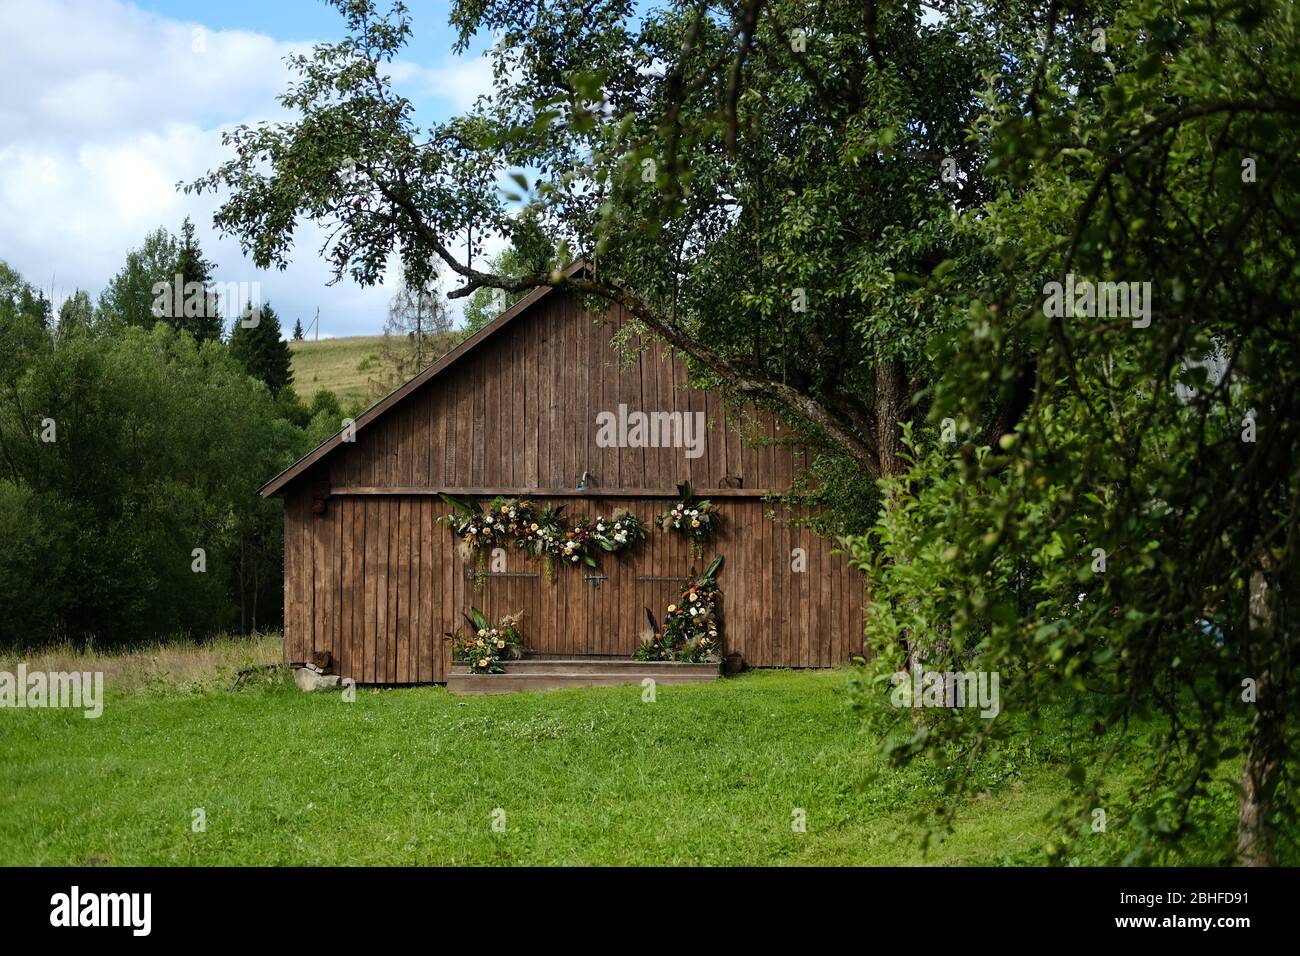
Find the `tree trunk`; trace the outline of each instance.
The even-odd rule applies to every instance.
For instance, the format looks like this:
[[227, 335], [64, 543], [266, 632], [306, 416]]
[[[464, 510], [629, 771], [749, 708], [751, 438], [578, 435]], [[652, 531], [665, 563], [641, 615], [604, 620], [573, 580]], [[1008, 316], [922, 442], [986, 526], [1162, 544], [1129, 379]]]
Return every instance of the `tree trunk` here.
[[240, 634], [248, 633], [246, 627], [247, 622], [246, 607], [247, 607], [245, 581], [245, 537], [241, 530], [240, 539], [240, 556], [238, 576], [239, 584], [240, 624]]
[[1252, 732], [1252, 742], [1245, 758], [1239, 802], [1237, 861], [1240, 866], [1275, 866], [1274, 849], [1274, 832], [1271, 816], [1271, 804], [1277, 781], [1278, 760], [1271, 755], [1270, 734], [1262, 727], [1264, 714], [1258, 714]]
[[[1242, 866], [1275, 866], [1275, 833], [1272, 818], [1272, 800], [1277, 786], [1282, 744], [1279, 731], [1282, 724], [1273, 702], [1269, 676], [1266, 672], [1255, 675], [1255, 712], [1243, 769], [1239, 805], [1237, 840], [1237, 863]], [[1264, 570], [1254, 570], [1250, 580], [1249, 623], [1252, 643], [1260, 639], [1267, 643], [1273, 640], [1276, 621], [1275, 607], [1276, 589], [1272, 587]]]
[[875, 418], [880, 477], [891, 477], [902, 473], [904, 469], [901, 457], [902, 445], [902, 421], [910, 405], [911, 399], [905, 369], [900, 361], [879, 361], [875, 370]]
[[[880, 476], [886, 478], [902, 474], [905, 468], [902, 458], [902, 423], [911, 403], [911, 396], [904, 367], [899, 361], [879, 361], [875, 368], [874, 436], [878, 452]], [[920, 656], [920, 644], [905, 631], [897, 636], [901, 646], [905, 651], [907, 672], [913, 673], [924, 666]], [[913, 710], [914, 723], [920, 719], [920, 710]], [[889, 492], [890, 498], [898, 492], [895, 488]], [[891, 501], [886, 501], [886, 507], [892, 507]]]

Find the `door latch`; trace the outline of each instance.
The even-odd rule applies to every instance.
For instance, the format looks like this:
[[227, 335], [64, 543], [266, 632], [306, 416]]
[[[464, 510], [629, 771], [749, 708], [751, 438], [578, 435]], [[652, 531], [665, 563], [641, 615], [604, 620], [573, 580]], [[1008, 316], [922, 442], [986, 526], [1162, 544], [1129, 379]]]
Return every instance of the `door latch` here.
[[603, 575], [596, 575], [590, 574], [584, 576], [584, 580], [590, 582], [596, 590], [601, 587], [603, 581], [607, 579], [607, 576]]

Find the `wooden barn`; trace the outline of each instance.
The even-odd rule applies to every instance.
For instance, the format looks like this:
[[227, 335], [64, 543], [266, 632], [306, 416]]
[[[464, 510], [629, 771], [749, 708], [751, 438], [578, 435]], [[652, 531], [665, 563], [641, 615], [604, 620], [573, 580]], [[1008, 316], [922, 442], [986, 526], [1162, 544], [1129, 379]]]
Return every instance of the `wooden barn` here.
[[[365, 685], [445, 682], [451, 672], [449, 633], [473, 604], [493, 619], [522, 609], [524, 645], [541, 659], [628, 660], [646, 629], [646, 607], [659, 614], [676, 599], [690, 569], [718, 556], [725, 651], [756, 667], [829, 667], [861, 654], [863, 578], [829, 542], [787, 520], [788, 513], [762, 496], [788, 489], [804, 454], [765, 413], [725, 411], [719, 396], [687, 387], [685, 364], [656, 343], [632, 361], [613, 344], [624, 318], [615, 310], [598, 317], [581, 309], [577, 295], [562, 289], [538, 289], [362, 415], [353, 426], [325, 442], [267, 483], [260, 493], [284, 498], [285, 591], [284, 653], [291, 664], [328, 650], [336, 673]], [[527, 495], [540, 505], [563, 502], [569, 516], [605, 514], [624, 507], [648, 523], [674, 501], [684, 480], [720, 507], [722, 522], [699, 562], [682, 534], [655, 529], [636, 548], [600, 556], [598, 567], [559, 566], [549, 582], [538, 560], [510, 549], [476, 581], [479, 570], [442, 517], [450, 511], [440, 491], [468, 500]], [[602, 423], [637, 413], [674, 413], [704, 426], [687, 447], [641, 447], [649, 442], [597, 436]]]

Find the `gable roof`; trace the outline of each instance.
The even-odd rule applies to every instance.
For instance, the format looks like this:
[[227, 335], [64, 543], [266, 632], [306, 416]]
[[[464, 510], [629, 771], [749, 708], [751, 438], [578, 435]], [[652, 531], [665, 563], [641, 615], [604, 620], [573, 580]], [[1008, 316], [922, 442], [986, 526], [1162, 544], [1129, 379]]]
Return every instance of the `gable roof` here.
[[[372, 424], [431, 380], [464, 358], [560, 286], [542, 286], [535, 289], [488, 324], [437, 360], [406, 383], [370, 406], [355, 420], [354, 427], [357, 432]], [[344, 428], [280, 472], [259, 489], [261, 497], [268, 497], [281, 493], [289, 484], [331, 453], [343, 443]], [[571, 277], [587, 268], [587, 260], [579, 258], [562, 270], [565, 277]]]

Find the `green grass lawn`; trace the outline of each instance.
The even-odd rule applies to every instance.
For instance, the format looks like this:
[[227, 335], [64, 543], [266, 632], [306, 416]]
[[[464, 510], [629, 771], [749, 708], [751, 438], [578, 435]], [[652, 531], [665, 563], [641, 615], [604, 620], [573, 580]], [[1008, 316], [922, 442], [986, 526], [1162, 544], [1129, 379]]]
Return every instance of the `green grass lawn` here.
[[[471, 698], [454, 698], [440, 688], [360, 689], [353, 704], [332, 693], [302, 694], [281, 678], [246, 689], [147, 690], [111, 696], [99, 720], [60, 710], [0, 710], [0, 864], [992, 864], [1040, 862], [1039, 846], [1053, 835], [1042, 818], [1063, 791], [1064, 761], [1029, 748], [1008, 750], [982, 768], [989, 789], [962, 805], [955, 834], [923, 856], [912, 814], [941, 800], [938, 771], [886, 769], [876, 754], [878, 742], [847, 705], [847, 672], [755, 672], [709, 685], [660, 688], [656, 703], [642, 703], [640, 687]], [[806, 833], [791, 831], [794, 809], [806, 811]], [[206, 832], [191, 832], [194, 809], [206, 813]], [[506, 832], [492, 832], [492, 813], [504, 809]]]

